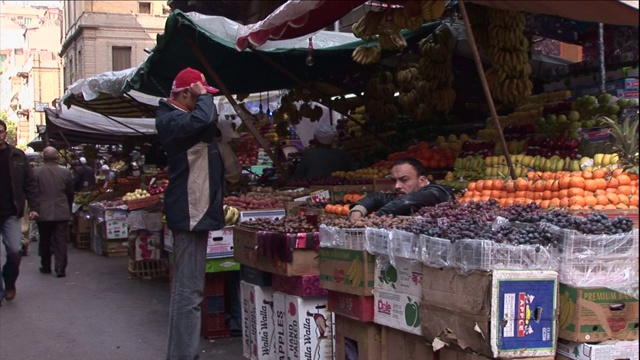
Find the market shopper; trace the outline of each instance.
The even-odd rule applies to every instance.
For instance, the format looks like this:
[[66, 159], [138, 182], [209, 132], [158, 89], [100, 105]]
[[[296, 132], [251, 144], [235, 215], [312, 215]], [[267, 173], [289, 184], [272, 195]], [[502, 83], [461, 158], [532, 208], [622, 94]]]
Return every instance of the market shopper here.
[[51, 258], [53, 252], [55, 263], [55, 274], [58, 278], [65, 277], [67, 264], [67, 245], [69, 234], [69, 224], [74, 194], [73, 187], [73, 176], [70, 170], [58, 165], [59, 158], [57, 150], [53, 147], [46, 147], [43, 151], [44, 165], [33, 170], [37, 180], [40, 205], [40, 211], [38, 219], [39, 244], [38, 248], [41, 259], [40, 273], [47, 274], [52, 273], [51, 264]]
[[78, 191], [95, 186], [96, 182], [95, 172], [91, 167], [87, 165], [87, 160], [82, 156], [79, 160], [79, 164], [75, 170], [76, 175], [74, 181], [74, 190]]
[[410, 215], [416, 212], [421, 208], [427, 206], [433, 206], [439, 203], [454, 201], [454, 196], [452, 188], [444, 185], [430, 184], [426, 171], [422, 165], [418, 160], [411, 158], [396, 160], [391, 170], [391, 177], [395, 182], [395, 193], [384, 193], [378, 192], [369, 194], [353, 205], [351, 206], [349, 215], [351, 219], [357, 219], [371, 213], [374, 213], [379, 216], [384, 215]]
[[105, 182], [111, 182], [115, 180], [115, 175], [114, 173], [109, 166], [109, 165], [106, 164], [101, 166], [101, 175], [104, 179]]
[[[16, 283], [19, 273], [19, 268], [22, 256], [21, 251], [21, 218], [24, 213], [25, 197], [30, 208], [29, 219], [38, 218], [39, 206], [36, 181], [26, 155], [23, 151], [12, 146], [6, 142], [7, 134], [7, 124], [0, 119], [0, 234], [6, 255], [4, 265], [0, 270], [0, 305], [3, 299], [12, 300], [16, 297]], [[0, 256], [2, 252], [0, 247]]]
[[174, 80], [169, 98], [160, 100], [156, 118], [158, 137], [167, 154], [169, 182], [164, 198], [167, 226], [173, 231], [173, 278], [169, 319], [167, 359], [195, 359], [199, 358], [201, 313], [199, 306], [203, 299], [208, 231], [221, 229], [224, 225], [223, 203], [224, 167], [214, 132], [218, 118], [212, 95], [219, 91], [215, 88], [208, 86], [203, 74], [191, 68], [187, 68], [178, 73]]
[[304, 151], [294, 173], [293, 177], [297, 179], [310, 178], [318, 178], [329, 177], [333, 172], [340, 171], [350, 171], [355, 169], [355, 164], [350, 154], [343, 150], [332, 146], [333, 142], [337, 135], [337, 131], [333, 126], [326, 124], [321, 124], [314, 130], [314, 138], [315, 146]]

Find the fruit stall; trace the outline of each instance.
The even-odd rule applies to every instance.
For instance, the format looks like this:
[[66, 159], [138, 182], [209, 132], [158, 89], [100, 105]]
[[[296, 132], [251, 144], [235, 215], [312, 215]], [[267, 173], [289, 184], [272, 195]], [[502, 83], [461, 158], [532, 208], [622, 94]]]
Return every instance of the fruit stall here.
[[[237, 103], [246, 96], [203, 61], [204, 67], [242, 119], [246, 128], [234, 145], [240, 162], [253, 172], [272, 166], [279, 168], [268, 184], [253, 182], [224, 198], [225, 228], [209, 233], [202, 335], [208, 339], [230, 336], [226, 315], [240, 311], [244, 358], [255, 360], [279, 358], [354, 360], [408, 359], [475, 360], [485, 359], [598, 360], [638, 357], [638, 67], [638, 49], [608, 56], [605, 70], [593, 59], [562, 65], [534, 62], [540, 20], [533, 15], [470, 2], [458, 8], [443, 1], [414, 1], [391, 7], [368, 6], [351, 30], [361, 41], [349, 47], [349, 80], [343, 79], [341, 95], [330, 98], [313, 86], [295, 81], [286, 84], [276, 107], [251, 118]], [[86, 205], [90, 221], [78, 227], [86, 230], [91, 249], [100, 255], [129, 255], [129, 273], [133, 279], [170, 275], [171, 231], [162, 224], [162, 196], [167, 174], [153, 170], [146, 174], [122, 178], [122, 188], [77, 195], [77, 203]], [[429, 181], [454, 187], [457, 201], [423, 209], [408, 217], [376, 217], [348, 220], [349, 208], [370, 192], [394, 192], [390, 169], [396, 159], [417, 158], [429, 172]], [[316, 124], [325, 115], [320, 104], [341, 114], [332, 120], [339, 134], [334, 145], [346, 149], [361, 166], [357, 170], [336, 172], [327, 178], [289, 179], [296, 155], [280, 159], [282, 147], [296, 142], [296, 127], [303, 121]], [[329, 52], [314, 52], [310, 39], [305, 68], [275, 69], [278, 77], [299, 77], [318, 70]], [[227, 301], [236, 292], [222, 286], [240, 274], [239, 302]], [[167, 42], [151, 56], [160, 64], [171, 43]], [[211, 48], [191, 50], [200, 61]], [[269, 74], [274, 87], [281, 84]], [[347, 99], [345, 90], [357, 95]]]

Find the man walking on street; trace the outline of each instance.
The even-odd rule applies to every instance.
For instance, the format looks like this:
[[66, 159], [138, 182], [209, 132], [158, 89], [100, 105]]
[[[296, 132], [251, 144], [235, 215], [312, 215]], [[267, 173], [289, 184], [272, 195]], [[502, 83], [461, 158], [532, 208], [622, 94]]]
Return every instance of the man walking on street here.
[[[24, 214], [25, 198], [27, 199], [30, 210], [29, 219], [35, 219], [38, 215], [38, 202], [36, 181], [26, 155], [23, 151], [12, 146], [6, 142], [7, 134], [7, 124], [0, 119], [0, 190], [0, 235], [6, 254], [6, 260], [4, 265], [0, 270], [0, 305], [3, 299], [12, 300], [16, 297], [16, 281], [18, 277], [21, 258], [21, 218]], [[0, 246], [0, 254], [2, 249]]]
[[38, 221], [38, 228], [40, 237], [39, 244], [39, 253], [41, 261], [40, 273], [51, 274], [51, 263], [52, 249], [55, 259], [55, 277], [64, 277], [67, 265], [67, 244], [69, 232], [69, 227], [68, 223], [71, 219], [71, 208], [74, 196], [73, 185], [73, 174], [67, 169], [57, 164], [59, 159], [57, 150], [52, 147], [46, 147], [43, 151], [44, 165], [33, 170], [37, 180], [40, 203], [40, 211]]
[[200, 342], [201, 311], [199, 306], [203, 299], [208, 231], [221, 229], [224, 225], [222, 204], [224, 177], [224, 167], [214, 134], [217, 125], [218, 115], [211, 96], [219, 91], [207, 85], [204, 75], [195, 69], [187, 68], [178, 73], [174, 80], [169, 98], [160, 100], [156, 118], [158, 137], [166, 152], [168, 160], [169, 184], [164, 197], [167, 225], [173, 232], [174, 273], [171, 294], [167, 356], [167, 360], [190, 360], [199, 358]]

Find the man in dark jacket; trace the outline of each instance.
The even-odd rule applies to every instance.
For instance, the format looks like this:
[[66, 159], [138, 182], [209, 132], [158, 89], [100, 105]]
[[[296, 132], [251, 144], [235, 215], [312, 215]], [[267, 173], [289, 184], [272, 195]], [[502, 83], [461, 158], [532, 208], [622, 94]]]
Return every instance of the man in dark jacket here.
[[208, 232], [221, 229], [224, 225], [223, 204], [224, 167], [214, 134], [218, 118], [212, 95], [219, 91], [207, 85], [204, 75], [196, 70], [187, 67], [174, 78], [170, 98], [160, 101], [156, 116], [156, 126], [158, 137], [166, 152], [168, 161], [169, 184], [165, 192], [165, 211], [167, 223], [173, 234], [173, 250], [174, 268], [170, 308], [167, 359], [197, 359], [199, 354], [201, 314], [199, 305], [203, 299]]
[[24, 152], [6, 143], [7, 131], [7, 126], [5, 122], [0, 120], [0, 236], [6, 252], [6, 261], [0, 271], [0, 305], [3, 299], [12, 300], [16, 297], [16, 281], [18, 277], [21, 258], [21, 218], [24, 213], [25, 197], [30, 209], [29, 218], [34, 219], [38, 216], [39, 206], [37, 195], [37, 185], [31, 167]]
[[88, 167], [86, 158], [82, 157], [79, 160], [79, 165], [75, 168], [76, 175], [74, 181], [74, 191], [80, 191], [84, 189], [94, 187], [96, 183], [96, 179], [94, 170], [89, 165]]
[[452, 189], [448, 186], [432, 184], [428, 181], [426, 171], [420, 162], [411, 158], [397, 160], [391, 170], [391, 176], [395, 181], [395, 193], [371, 193], [350, 207], [350, 219], [357, 219], [371, 213], [374, 213], [379, 216], [384, 215], [410, 215], [416, 212], [421, 208], [427, 206], [433, 206], [439, 203], [450, 201], [454, 201], [454, 197]]
[[58, 151], [52, 147], [46, 147], [43, 151], [44, 165], [33, 170], [38, 183], [40, 210], [38, 221], [39, 241], [39, 254], [41, 258], [40, 273], [51, 274], [51, 258], [53, 249], [55, 261], [55, 274], [57, 278], [64, 277], [67, 264], [67, 244], [69, 229], [68, 223], [71, 219], [71, 208], [74, 196], [73, 185], [73, 176], [69, 170], [58, 165]]

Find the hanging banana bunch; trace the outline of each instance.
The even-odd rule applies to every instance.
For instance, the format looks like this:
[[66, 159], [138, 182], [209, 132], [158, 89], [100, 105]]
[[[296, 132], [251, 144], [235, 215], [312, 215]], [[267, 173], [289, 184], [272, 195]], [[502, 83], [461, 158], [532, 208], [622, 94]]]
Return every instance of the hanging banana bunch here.
[[406, 69], [400, 70], [395, 74], [396, 86], [399, 91], [398, 100], [398, 104], [408, 113], [412, 111], [420, 102], [420, 96], [416, 88], [416, 84], [420, 80], [419, 71], [416, 64], [411, 63]]
[[447, 0], [426, 0], [421, 2], [421, 12], [422, 18], [424, 22], [431, 22], [429, 21], [439, 20], [442, 16], [445, 10], [446, 6], [449, 1]]
[[491, 8], [486, 11], [489, 22], [488, 30], [489, 42], [488, 55], [493, 67], [486, 72], [487, 80], [494, 98], [510, 106], [516, 106], [526, 101], [531, 95], [533, 84], [529, 78], [531, 74], [531, 68], [528, 55], [529, 43], [527, 39], [523, 34], [526, 22], [526, 16], [522, 13]]
[[382, 50], [380, 45], [373, 45], [368, 47], [363, 45], [360, 45], [353, 51], [352, 56], [353, 61], [362, 65], [367, 65], [375, 63], [380, 61], [381, 55], [381, 50]]
[[[423, 104], [430, 110], [447, 113], [451, 110], [455, 101], [456, 94], [452, 87], [454, 79], [452, 67], [452, 61], [451, 42], [452, 36], [450, 31], [447, 26], [442, 26], [430, 37], [422, 40], [419, 44], [422, 56], [418, 64], [418, 70], [421, 80], [417, 82], [416, 89], [422, 99]], [[417, 120], [424, 115], [416, 110], [414, 116]]]
[[394, 103], [394, 95], [396, 91], [396, 88], [393, 82], [394, 77], [392, 73], [386, 71], [381, 73], [377, 76], [371, 79], [366, 83], [364, 91], [364, 100], [367, 111], [371, 116], [379, 120], [391, 120], [398, 116], [398, 110]]
[[368, 11], [361, 19], [352, 25], [352, 33], [357, 37], [364, 40], [369, 41], [373, 39], [379, 32], [380, 25], [385, 19], [385, 13], [382, 11]]

